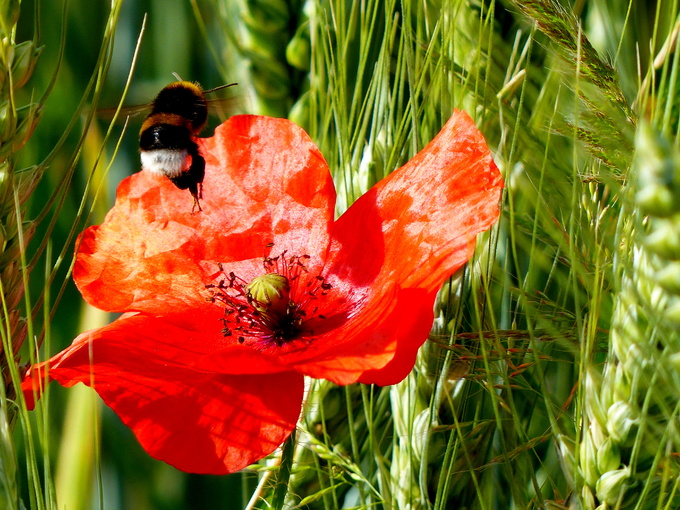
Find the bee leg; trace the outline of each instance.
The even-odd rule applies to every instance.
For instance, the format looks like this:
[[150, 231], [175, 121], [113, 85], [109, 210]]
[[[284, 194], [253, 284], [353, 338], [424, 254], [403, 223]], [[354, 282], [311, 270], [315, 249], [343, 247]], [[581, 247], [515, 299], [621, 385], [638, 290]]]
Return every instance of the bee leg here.
[[199, 213], [200, 212], [202, 211], [202, 208], [199, 201], [200, 195], [195, 195], [192, 191], [192, 197], [193, 195], [194, 201], [192, 207], [192, 215], [196, 210], [197, 209]]
[[192, 150], [192, 163], [187, 173], [191, 178], [189, 189], [194, 199], [194, 203], [192, 207], [192, 213], [194, 212], [197, 206], [199, 212], [202, 211], [199, 200], [203, 198], [203, 180], [205, 173], [205, 160], [198, 152], [197, 146], [194, 154]]
[[203, 198], [202, 194], [203, 188], [203, 184], [199, 182], [196, 187], [196, 193], [191, 185], [190, 187], [190, 191], [194, 199], [194, 203], [192, 207], [192, 214], [194, 214], [196, 207], [200, 213], [202, 210], [199, 200]]
[[179, 189], [188, 189], [194, 199], [194, 203], [192, 207], [192, 214], [198, 207], [198, 211], [202, 211], [199, 201], [202, 199], [203, 181], [205, 173], [205, 161], [198, 151], [198, 146], [194, 143], [189, 149], [189, 153], [192, 157], [192, 161], [189, 169], [178, 176], [170, 179]]

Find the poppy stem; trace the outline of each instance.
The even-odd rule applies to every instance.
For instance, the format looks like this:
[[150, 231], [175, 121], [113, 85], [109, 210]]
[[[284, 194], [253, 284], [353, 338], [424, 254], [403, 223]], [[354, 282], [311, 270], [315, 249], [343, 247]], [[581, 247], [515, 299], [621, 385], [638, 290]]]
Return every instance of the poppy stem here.
[[295, 450], [296, 438], [295, 428], [289, 437], [282, 446], [281, 463], [279, 469], [279, 474], [274, 489], [274, 493], [272, 499], [272, 509], [279, 510], [283, 509], [291, 473]]

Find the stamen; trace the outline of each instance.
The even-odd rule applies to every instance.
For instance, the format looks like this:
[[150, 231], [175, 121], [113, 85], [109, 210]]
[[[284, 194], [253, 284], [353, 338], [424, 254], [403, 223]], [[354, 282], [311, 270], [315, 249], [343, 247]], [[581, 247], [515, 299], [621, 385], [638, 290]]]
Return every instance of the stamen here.
[[226, 337], [237, 335], [237, 342], [253, 341], [262, 348], [274, 346], [280, 347], [286, 344], [312, 336], [314, 331], [308, 326], [310, 319], [326, 319], [324, 315], [319, 313], [318, 299], [328, 294], [332, 287], [321, 275], [310, 276], [306, 263], [310, 259], [309, 255], [296, 255], [290, 256], [285, 251], [274, 257], [266, 256], [263, 260], [264, 274], [255, 278], [251, 282], [247, 282], [233, 272], [227, 273], [221, 263], [218, 265], [224, 276], [215, 284], [205, 285], [210, 292], [209, 301], [224, 305], [224, 316], [221, 320], [223, 325], [222, 333]]

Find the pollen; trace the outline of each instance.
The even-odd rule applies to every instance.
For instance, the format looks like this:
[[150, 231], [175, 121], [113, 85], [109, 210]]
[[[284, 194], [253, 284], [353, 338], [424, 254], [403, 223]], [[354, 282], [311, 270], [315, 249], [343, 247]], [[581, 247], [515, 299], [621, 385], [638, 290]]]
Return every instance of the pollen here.
[[279, 347], [299, 340], [304, 341], [310, 339], [314, 334], [314, 328], [310, 325], [326, 318], [320, 311], [320, 301], [332, 288], [321, 275], [310, 275], [306, 265], [309, 255], [291, 256], [284, 252], [275, 257], [264, 257], [263, 262], [264, 275], [258, 276], [247, 282], [233, 272], [228, 272], [220, 265], [221, 276], [215, 284], [205, 285], [210, 293], [209, 301], [221, 304], [224, 308], [223, 327], [222, 332], [225, 337], [231, 337], [235, 335], [238, 342], [252, 344], [257, 348], [265, 349], [273, 347]]

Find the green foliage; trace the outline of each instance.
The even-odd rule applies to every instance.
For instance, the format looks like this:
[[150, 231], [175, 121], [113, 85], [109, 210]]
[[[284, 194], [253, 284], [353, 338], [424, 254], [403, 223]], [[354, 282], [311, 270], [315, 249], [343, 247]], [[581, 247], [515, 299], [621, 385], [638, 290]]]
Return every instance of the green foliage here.
[[[552, 509], [677, 508], [680, 504], [678, 415], [680, 252], [680, 133], [679, 54], [680, 13], [677, 0], [648, 2], [524, 0], [381, 0], [192, 0], [44, 3], [5, 1], [0, 9], [0, 192], [2, 313], [3, 385], [0, 395], [0, 507], [68, 508], [204, 508], [222, 500], [225, 508], [410, 509]], [[291, 117], [314, 137], [335, 175], [339, 214], [376, 182], [408, 160], [436, 134], [455, 107], [467, 110], [483, 131], [507, 182], [501, 222], [480, 238], [474, 260], [441, 290], [431, 335], [410, 377], [393, 387], [339, 386], [313, 380], [294, 444], [243, 473], [219, 479], [186, 475], [147, 457], [114, 415], [92, 403], [90, 393], [54, 388], [40, 409], [29, 414], [14, 392], [21, 362], [58, 350], [80, 331], [106, 323], [108, 317], [83, 310], [67, 275], [76, 234], [87, 223], [100, 221], [120, 177], [138, 170], [134, 127], [126, 134], [114, 125], [103, 130], [93, 113], [101, 106], [115, 106], [123, 95], [144, 15], [148, 15], [130, 88], [130, 102], [145, 103], [177, 72], [208, 87], [236, 81], [241, 111]]]

